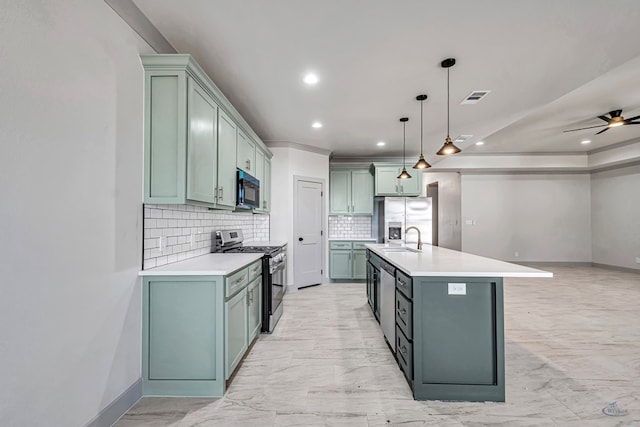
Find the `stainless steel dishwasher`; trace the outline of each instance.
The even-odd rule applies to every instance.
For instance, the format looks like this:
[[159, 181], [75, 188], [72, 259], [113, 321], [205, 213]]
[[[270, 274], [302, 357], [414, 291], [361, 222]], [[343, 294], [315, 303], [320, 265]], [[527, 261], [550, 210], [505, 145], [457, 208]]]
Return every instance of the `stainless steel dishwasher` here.
[[395, 267], [381, 260], [380, 267], [380, 276], [381, 280], [380, 291], [380, 324], [386, 339], [393, 352], [396, 353], [395, 345], [396, 341], [395, 332]]

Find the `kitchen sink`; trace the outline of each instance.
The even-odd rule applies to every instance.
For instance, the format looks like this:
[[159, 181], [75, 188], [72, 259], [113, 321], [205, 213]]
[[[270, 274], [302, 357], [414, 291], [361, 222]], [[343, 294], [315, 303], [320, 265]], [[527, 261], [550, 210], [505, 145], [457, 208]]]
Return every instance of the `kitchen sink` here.
[[384, 252], [412, 252], [419, 253], [423, 251], [407, 247], [386, 247], [382, 248], [383, 253]]

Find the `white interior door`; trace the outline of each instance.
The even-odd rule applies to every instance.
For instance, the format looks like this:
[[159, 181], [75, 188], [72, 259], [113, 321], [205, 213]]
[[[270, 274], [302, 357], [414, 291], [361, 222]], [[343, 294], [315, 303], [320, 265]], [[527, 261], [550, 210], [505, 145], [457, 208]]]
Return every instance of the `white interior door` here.
[[294, 284], [299, 288], [322, 283], [323, 269], [323, 226], [324, 218], [323, 195], [323, 183], [319, 181], [309, 180], [302, 178], [296, 178], [296, 195], [294, 237]]

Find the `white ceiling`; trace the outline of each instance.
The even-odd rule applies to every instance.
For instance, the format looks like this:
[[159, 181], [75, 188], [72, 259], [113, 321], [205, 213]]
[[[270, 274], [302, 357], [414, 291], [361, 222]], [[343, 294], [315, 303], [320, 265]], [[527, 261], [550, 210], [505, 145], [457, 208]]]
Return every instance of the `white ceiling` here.
[[[437, 162], [435, 153], [446, 137], [446, 72], [439, 64], [446, 57], [455, 57], [458, 63], [451, 69], [451, 138], [467, 133], [474, 137], [459, 145], [467, 153], [559, 153], [584, 152], [640, 137], [640, 126], [623, 126], [595, 136], [596, 129], [567, 133], [562, 130], [604, 124], [595, 117], [622, 108], [625, 118], [640, 114], [640, 0], [549, 0], [527, 1], [499, 0], [321, 0], [133, 0], [178, 52], [191, 53], [264, 141], [290, 141], [330, 150], [335, 157], [402, 157], [402, 126], [397, 119], [407, 115], [407, 158], [417, 157], [420, 150], [420, 105], [415, 96], [425, 92], [429, 97], [424, 104], [424, 152], [428, 162]], [[492, 92], [477, 105], [459, 105], [471, 91], [488, 89]], [[301, 79], [310, 70], [319, 74], [320, 83], [308, 88]], [[313, 121], [320, 120], [325, 126], [318, 130], [310, 128]], [[383, 149], [375, 145], [381, 140], [388, 142]], [[579, 144], [586, 137], [593, 141], [588, 145]], [[481, 139], [487, 143], [480, 147], [473, 144]]]

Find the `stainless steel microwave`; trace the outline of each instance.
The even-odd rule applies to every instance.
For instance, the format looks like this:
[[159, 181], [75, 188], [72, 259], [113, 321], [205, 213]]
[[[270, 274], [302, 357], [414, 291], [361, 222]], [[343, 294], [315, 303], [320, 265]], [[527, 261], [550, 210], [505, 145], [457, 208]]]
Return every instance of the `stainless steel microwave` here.
[[241, 170], [237, 170], [237, 207], [249, 209], [258, 209], [260, 206], [260, 184], [258, 179]]

